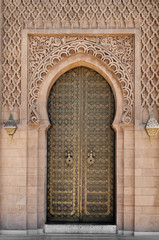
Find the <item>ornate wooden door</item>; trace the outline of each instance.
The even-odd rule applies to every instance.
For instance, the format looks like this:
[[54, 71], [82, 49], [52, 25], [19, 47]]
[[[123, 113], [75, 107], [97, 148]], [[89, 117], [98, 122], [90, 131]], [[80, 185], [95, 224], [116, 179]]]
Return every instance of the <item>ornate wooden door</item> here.
[[110, 223], [114, 222], [114, 198], [115, 188], [114, 175], [115, 137], [114, 132], [111, 127], [114, 117], [114, 111], [115, 107], [113, 93], [107, 81], [98, 73], [86, 67], [77, 67], [65, 73], [56, 81], [51, 90], [48, 102], [48, 110], [51, 126], [47, 133], [48, 139], [48, 188], [47, 195], [48, 199], [47, 206], [47, 216], [48, 222], [103, 222]]

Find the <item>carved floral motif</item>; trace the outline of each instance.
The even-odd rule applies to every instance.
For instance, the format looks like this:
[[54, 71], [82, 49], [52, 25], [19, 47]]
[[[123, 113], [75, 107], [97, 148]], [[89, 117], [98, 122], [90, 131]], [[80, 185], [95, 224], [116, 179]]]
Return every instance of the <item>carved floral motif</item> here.
[[48, 71], [59, 61], [64, 57], [70, 56], [81, 51], [87, 54], [90, 54], [102, 60], [105, 64], [109, 66], [115, 74], [116, 74], [122, 88], [124, 101], [123, 115], [122, 122], [128, 124], [133, 122], [133, 110], [134, 98], [133, 94], [134, 86], [133, 82], [134, 66], [134, 41], [133, 36], [123, 36], [119, 37], [113, 36], [96, 37], [86, 36], [71, 36], [58, 37], [52, 36], [29, 36], [29, 88], [29, 97], [28, 95], [29, 103], [29, 114], [30, 112], [29, 121], [32, 123], [38, 123], [39, 119], [37, 107], [38, 95], [39, 90], [42, 83]]

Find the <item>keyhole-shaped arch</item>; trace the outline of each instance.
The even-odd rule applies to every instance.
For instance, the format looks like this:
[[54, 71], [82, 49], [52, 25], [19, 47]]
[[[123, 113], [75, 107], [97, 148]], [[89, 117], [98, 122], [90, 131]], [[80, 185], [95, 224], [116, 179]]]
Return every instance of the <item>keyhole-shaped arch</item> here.
[[116, 76], [109, 67], [105, 64], [99, 59], [93, 56], [83, 53], [78, 53], [78, 54], [65, 58], [55, 65], [49, 72], [46, 76], [41, 86], [39, 94], [38, 103], [38, 111], [40, 116], [39, 117], [41, 124], [46, 126], [46, 129], [49, 125], [49, 122], [47, 110], [47, 103], [49, 94], [52, 87], [55, 82], [62, 74], [71, 69], [80, 66], [84, 66], [92, 69], [96, 71], [102, 75], [108, 82], [112, 89], [114, 95], [115, 101], [115, 110], [116, 108], [115, 117], [113, 123], [113, 127], [116, 128], [116, 125], [120, 124], [122, 118], [123, 112], [123, 96], [120, 84]]

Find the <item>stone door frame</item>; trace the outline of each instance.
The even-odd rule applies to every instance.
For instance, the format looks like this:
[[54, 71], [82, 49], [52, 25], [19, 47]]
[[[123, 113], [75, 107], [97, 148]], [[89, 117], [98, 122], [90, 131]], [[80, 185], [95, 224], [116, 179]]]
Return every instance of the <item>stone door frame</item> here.
[[[46, 222], [46, 209], [47, 205], [46, 201], [47, 173], [47, 140], [46, 133], [49, 126], [49, 121], [47, 111], [47, 101], [50, 90], [55, 81], [65, 72], [72, 68], [80, 66], [88, 67], [100, 73], [108, 82], [112, 88], [114, 94], [116, 107], [116, 115], [113, 123], [113, 127], [116, 133], [116, 158], [115, 162], [116, 182], [116, 221], [117, 231], [120, 232], [126, 230], [132, 232], [134, 231], [134, 218], [135, 210], [134, 205], [135, 201], [134, 186], [134, 181], [132, 181], [129, 194], [126, 193], [127, 179], [127, 168], [125, 168], [128, 155], [128, 147], [127, 142], [131, 143], [133, 147], [131, 154], [131, 168], [128, 175], [134, 176], [135, 162], [135, 148], [134, 129], [138, 127], [141, 123], [140, 98], [140, 75], [140, 29], [108, 29], [110, 30], [102, 29], [97, 30], [93, 29], [57, 29], [53, 29], [49, 30], [45, 29], [26, 29], [22, 31], [22, 54], [21, 58], [22, 64], [22, 92], [21, 115], [21, 125], [23, 129], [27, 130], [27, 162], [26, 164], [29, 169], [30, 162], [34, 161], [36, 170], [34, 199], [33, 201], [34, 211], [29, 210], [29, 202], [30, 196], [28, 183], [27, 182], [28, 189], [26, 193], [28, 201], [27, 212], [27, 222], [33, 222], [33, 229], [43, 229]], [[38, 99], [38, 108], [40, 119], [39, 124], [29, 124], [27, 120], [28, 118], [28, 109], [26, 105], [28, 101], [28, 80], [28, 38], [29, 34], [36, 35], [41, 35], [45, 34], [52, 35], [81, 34], [90, 34], [95, 36], [100, 34], [129, 35], [134, 35], [135, 39], [135, 60], [134, 93], [135, 99], [134, 120], [134, 124], [122, 124], [121, 121], [122, 117], [123, 97], [120, 84], [115, 75], [101, 60], [96, 57], [87, 55], [83, 53], [76, 54], [63, 59], [52, 68], [46, 76], [40, 88]], [[132, 200], [131, 204], [127, 205], [127, 199], [131, 198]], [[29, 182], [30, 175], [28, 173], [27, 181]]]

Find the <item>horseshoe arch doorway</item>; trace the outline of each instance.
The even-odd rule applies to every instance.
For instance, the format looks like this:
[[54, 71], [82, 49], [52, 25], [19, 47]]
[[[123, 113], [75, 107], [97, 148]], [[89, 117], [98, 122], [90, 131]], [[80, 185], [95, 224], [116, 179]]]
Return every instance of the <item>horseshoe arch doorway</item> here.
[[104, 223], [108, 224], [115, 223], [115, 133], [111, 126], [113, 122], [115, 113], [115, 103], [112, 90], [108, 83], [98, 72], [86, 67], [76, 67], [64, 73], [54, 84], [50, 92], [48, 100], [48, 112], [51, 126], [47, 133], [48, 145], [48, 156], [47, 201], [47, 222], [51, 223], [56, 222]]

